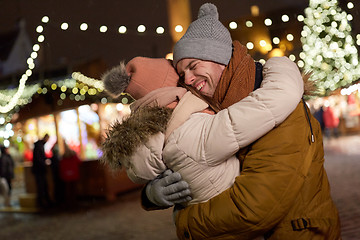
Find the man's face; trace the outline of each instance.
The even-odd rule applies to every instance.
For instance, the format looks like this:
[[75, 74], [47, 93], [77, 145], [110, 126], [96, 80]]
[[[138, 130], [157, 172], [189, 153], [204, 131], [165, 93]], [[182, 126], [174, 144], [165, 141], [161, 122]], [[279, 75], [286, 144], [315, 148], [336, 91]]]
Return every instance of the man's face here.
[[209, 97], [213, 97], [214, 93], [223, 71], [226, 67], [224, 65], [216, 63], [210, 61], [206, 61], [197, 59], [186, 58], [181, 60], [177, 64], [177, 71], [180, 76], [184, 80], [185, 84], [192, 86], [198, 90], [204, 95]]

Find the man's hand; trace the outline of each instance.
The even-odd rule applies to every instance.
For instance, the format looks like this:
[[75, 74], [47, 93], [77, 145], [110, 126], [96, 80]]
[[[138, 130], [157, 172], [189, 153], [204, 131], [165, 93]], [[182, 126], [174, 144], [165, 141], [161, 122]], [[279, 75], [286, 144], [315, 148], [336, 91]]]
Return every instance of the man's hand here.
[[158, 206], [163, 207], [169, 207], [175, 205], [173, 204], [178, 204], [190, 201], [192, 199], [190, 195], [191, 194], [189, 186], [186, 182], [182, 180], [181, 175], [168, 169], [156, 178], [147, 184], [146, 189], [146, 195], [150, 201]]

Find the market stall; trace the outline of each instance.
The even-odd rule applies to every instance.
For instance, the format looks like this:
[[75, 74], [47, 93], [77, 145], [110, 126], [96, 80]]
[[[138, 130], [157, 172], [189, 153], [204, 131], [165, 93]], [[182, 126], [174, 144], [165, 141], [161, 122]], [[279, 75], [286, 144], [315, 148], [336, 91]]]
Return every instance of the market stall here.
[[[121, 120], [123, 116], [129, 114], [129, 109], [128, 105], [120, 103], [95, 103], [79, 102], [77, 106], [69, 106], [64, 109], [56, 109], [49, 113], [46, 109], [46, 104], [38, 104], [43, 106], [43, 112], [49, 114], [37, 116], [34, 114], [38, 110], [30, 111], [35, 116], [29, 117], [24, 114], [18, 116], [13, 128], [14, 134], [14, 138], [17, 139], [17, 147], [23, 158], [25, 189], [27, 193], [35, 193], [36, 189], [34, 177], [31, 172], [32, 160], [32, 151], [34, 142], [43, 137], [46, 133], [51, 136], [45, 145], [45, 152], [50, 160], [52, 154], [51, 150], [56, 142], [59, 146], [61, 154], [64, 148], [63, 144], [66, 143], [71, 149], [75, 151], [82, 161], [80, 168], [80, 179], [78, 182], [78, 196], [93, 196], [104, 197], [108, 200], [114, 200], [117, 194], [141, 187], [141, 185], [134, 184], [128, 178], [125, 171], [118, 171], [114, 173], [99, 161], [102, 155], [100, 148], [101, 140], [104, 135], [106, 130], [114, 120]], [[53, 185], [51, 173], [51, 163], [49, 159], [48, 174], [48, 178], [50, 194], [53, 194]], [[40, 100], [35, 99], [32, 107], [36, 106]]]

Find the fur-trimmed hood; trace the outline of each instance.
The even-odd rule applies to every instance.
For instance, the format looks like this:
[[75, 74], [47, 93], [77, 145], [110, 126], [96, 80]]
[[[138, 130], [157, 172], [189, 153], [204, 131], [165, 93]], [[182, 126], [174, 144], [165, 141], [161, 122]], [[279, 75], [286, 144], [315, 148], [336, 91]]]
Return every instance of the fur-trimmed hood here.
[[129, 159], [136, 149], [138, 147], [142, 144], [146, 143], [150, 136], [160, 132], [165, 133], [167, 125], [173, 110], [165, 107], [142, 107], [131, 114], [121, 122], [117, 121], [111, 125], [106, 134], [106, 138], [101, 147], [103, 154], [102, 158], [100, 160], [104, 163], [109, 165], [113, 169], [121, 168], [122, 164], [125, 167], [129, 166]]

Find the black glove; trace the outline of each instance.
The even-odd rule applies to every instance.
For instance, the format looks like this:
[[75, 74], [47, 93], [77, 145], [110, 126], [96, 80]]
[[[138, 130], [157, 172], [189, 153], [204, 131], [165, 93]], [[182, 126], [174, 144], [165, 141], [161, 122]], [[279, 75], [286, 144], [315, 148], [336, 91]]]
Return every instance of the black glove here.
[[191, 192], [189, 186], [187, 182], [183, 181], [181, 175], [168, 169], [156, 178], [147, 184], [146, 189], [146, 193], [147, 197], [151, 202], [160, 207], [169, 207], [175, 204], [179, 204], [187, 202], [193, 199], [190, 197]]

